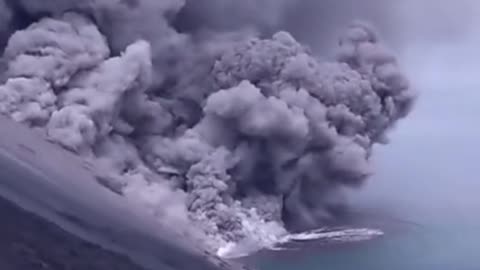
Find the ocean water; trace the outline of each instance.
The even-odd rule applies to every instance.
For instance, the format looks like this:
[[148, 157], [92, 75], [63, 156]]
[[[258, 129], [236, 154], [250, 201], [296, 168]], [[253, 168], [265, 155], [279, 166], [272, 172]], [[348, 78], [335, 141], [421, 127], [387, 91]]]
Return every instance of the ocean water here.
[[393, 132], [391, 144], [377, 149], [374, 162], [377, 171], [367, 186], [352, 193], [350, 204], [352, 213], [345, 226], [376, 229], [382, 231], [383, 235], [364, 241], [327, 241], [323, 239], [287, 244], [285, 250], [275, 251], [264, 251], [252, 256], [246, 260], [263, 270], [417, 270], [480, 270], [480, 182], [479, 169], [480, 153], [479, 149], [480, 129], [476, 116], [480, 114], [480, 97], [472, 90], [458, 90], [446, 89], [423, 93], [416, 110], [410, 118], [403, 123]]

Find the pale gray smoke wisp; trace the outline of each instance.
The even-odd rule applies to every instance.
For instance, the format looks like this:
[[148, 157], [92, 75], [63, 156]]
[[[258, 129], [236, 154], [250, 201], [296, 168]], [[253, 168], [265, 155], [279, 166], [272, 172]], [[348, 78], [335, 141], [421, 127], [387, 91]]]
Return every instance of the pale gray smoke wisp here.
[[[332, 219], [343, 198], [338, 192], [344, 186], [360, 186], [371, 172], [369, 161], [373, 144], [386, 142], [386, 132], [410, 112], [415, 97], [394, 56], [384, 45], [373, 28], [363, 23], [351, 23], [339, 37], [332, 60], [323, 61], [285, 29], [292, 31], [318, 50], [323, 46], [315, 43], [329, 36], [337, 24], [348, 25], [344, 20], [351, 17], [347, 7], [354, 1], [335, 5], [333, 1], [305, 1], [295, 5], [292, 1], [136, 0], [43, 0], [4, 0], [0, 6], [7, 24], [0, 30], [6, 38], [3, 58], [5, 83], [0, 86], [0, 112], [28, 125], [45, 131], [53, 141], [74, 152], [96, 161], [107, 172], [101, 176], [102, 183], [146, 208], [165, 222], [199, 228], [208, 247], [214, 249], [226, 243], [260, 238], [285, 232], [284, 227], [294, 230], [311, 228]], [[296, 19], [300, 10], [318, 10], [317, 14], [305, 17], [305, 22]], [[369, 4], [371, 14], [382, 14], [382, 6]]]

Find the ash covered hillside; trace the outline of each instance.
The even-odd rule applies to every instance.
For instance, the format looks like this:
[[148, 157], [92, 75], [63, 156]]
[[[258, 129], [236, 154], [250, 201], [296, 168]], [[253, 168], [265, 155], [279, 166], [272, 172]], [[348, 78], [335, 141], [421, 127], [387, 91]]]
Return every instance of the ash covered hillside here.
[[[395, 59], [370, 26], [354, 22], [340, 35], [336, 55], [327, 61], [319, 58], [286, 31], [275, 31], [292, 1], [261, 1], [242, 2], [205, 0], [203, 7], [196, 7], [195, 1], [167, 0], [43, 0], [4, 0], [0, 5], [5, 23], [0, 36], [4, 37], [2, 84], [0, 88], [0, 112], [33, 128], [44, 130], [52, 141], [86, 158], [96, 160], [105, 173], [102, 182], [154, 214], [163, 222], [174, 222], [187, 228], [198, 228], [198, 236], [212, 251], [229, 242], [257, 241], [293, 230], [312, 228], [331, 219], [342, 200], [338, 191], [342, 186], [360, 186], [370, 174], [369, 158], [373, 144], [386, 142], [386, 132], [410, 112], [415, 96]], [[238, 10], [230, 20], [220, 16], [222, 10]]]

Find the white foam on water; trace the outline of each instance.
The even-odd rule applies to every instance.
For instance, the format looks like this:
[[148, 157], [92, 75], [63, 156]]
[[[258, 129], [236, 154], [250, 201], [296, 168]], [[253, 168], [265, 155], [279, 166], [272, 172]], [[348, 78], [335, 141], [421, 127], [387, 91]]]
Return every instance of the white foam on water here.
[[[217, 250], [217, 254], [219, 257], [226, 258], [232, 258], [231, 255], [233, 255], [235, 252], [235, 248], [236, 244], [232, 242], [230, 242], [225, 245], [221, 247]], [[240, 254], [235, 254], [238, 255]]]
[[275, 251], [280, 251], [288, 249], [281, 246], [293, 242], [302, 242], [324, 240], [327, 242], [341, 242], [345, 243], [350, 242], [366, 241], [384, 235], [384, 234], [381, 230], [368, 228], [320, 228], [314, 230], [293, 234], [284, 235], [272, 240], [273, 239], [268, 237], [269, 241], [259, 242], [246, 242], [234, 243], [230, 242], [217, 250], [217, 255], [224, 258], [239, 258], [248, 256], [263, 249]]
[[295, 234], [288, 235], [279, 242], [282, 243], [286, 243], [294, 241], [307, 241], [318, 240], [325, 239], [323, 240], [343, 241], [347, 242], [369, 240], [376, 237], [381, 236], [384, 234], [382, 231], [376, 229], [362, 228], [355, 228], [329, 229], [322, 228], [316, 230]]

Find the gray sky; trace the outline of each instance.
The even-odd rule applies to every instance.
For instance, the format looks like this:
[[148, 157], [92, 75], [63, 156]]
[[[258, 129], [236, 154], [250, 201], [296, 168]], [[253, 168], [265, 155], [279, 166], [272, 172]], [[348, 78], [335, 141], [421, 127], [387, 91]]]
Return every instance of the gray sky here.
[[480, 21], [480, 17], [474, 15], [480, 13], [480, 2], [473, 0], [442, 0], [438, 1], [422, 0], [406, 0], [396, 14], [394, 25], [402, 41], [397, 49], [405, 70], [420, 94], [416, 108], [410, 116], [399, 124], [391, 134], [392, 143], [384, 147], [379, 147], [374, 158], [376, 173], [362, 195], [368, 198], [379, 196], [383, 204], [391, 201], [398, 206], [418, 205], [448, 209], [453, 208], [458, 212], [478, 209], [480, 203], [476, 194], [480, 187], [477, 170], [480, 153], [477, 148], [480, 129], [477, 123], [477, 117], [480, 113], [480, 81], [478, 64], [480, 60], [480, 30], [476, 27]]
[[395, 31], [399, 31], [399, 36], [402, 40], [401, 57], [413, 81], [423, 88], [464, 88], [480, 84], [476, 78], [476, 66], [480, 57], [476, 49], [480, 47], [480, 32], [476, 27], [480, 21], [477, 15], [480, 11], [480, 2], [473, 0], [443, 0], [439, 1], [429, 0], [407, 0], [400, 3], [395, 19]]
[[398, 15], [397, 27], [403, 27], [403, 34], [408, 42], [399, 51], [401, 60], [413, 83], [420, 93], [420, 97], [416, 109], [409, 119], [405, 120], [405, 128], [400, 128], [394, 133], [401, 139], [400, 135], [417, 134], [418, 136], [428, 130], [439, 129], [435, 134], [452, 134], [444, 143], [454, 143], [453, 132], [457, 136], [475, 131], [476, 127], [472, 125], [473, 119], [480, 111], [477, 107], [480, 97], [476, 89], [480, 87], [480, 79], [478, 75], [478, 64], [480, 57], [478, 50], [480, 46], [480, 31], [475, 27], [480, 20], [475, 14], [480, 12], [480, 3], [473, 0], [463, 0], [459, 1], [449, 0], [438, 1], [438, 5], [429, 5], [430, 0], [419, 0], [416, 9], [407, 9], [409, 1]]

